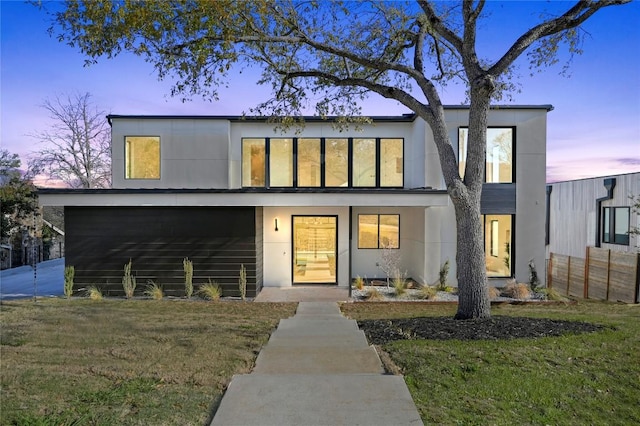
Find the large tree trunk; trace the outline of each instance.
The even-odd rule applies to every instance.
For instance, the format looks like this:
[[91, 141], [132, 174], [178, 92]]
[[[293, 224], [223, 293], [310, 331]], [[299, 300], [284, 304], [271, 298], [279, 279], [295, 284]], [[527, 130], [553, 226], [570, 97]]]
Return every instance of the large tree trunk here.
[[457, 235], [457, 249], [456, 260], [459, 291], [459, 299], [458, 310], [455, 317], [457, 319], [488, 318], [491, 314], [487, 283], [484, 250], [484, 241], [478, 201], [469, 203], [455, 202]]

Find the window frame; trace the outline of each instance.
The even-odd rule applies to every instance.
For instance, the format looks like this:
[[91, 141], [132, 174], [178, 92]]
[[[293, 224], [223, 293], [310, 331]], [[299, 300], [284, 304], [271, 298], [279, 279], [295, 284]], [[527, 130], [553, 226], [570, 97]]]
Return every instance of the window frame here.
[[[630, 234], [629, 232], [631, 228], [631, 208], [628, 206], [603, 206], [602, 216], [601, 233], [603, 243], [626, 246], [630, 246]], [[625, 234], [616, 234], [615, 229], [617, 215], [617, 211], [623, 211], [626, 210], [626, 214], [627, 230]], [[621, 242], [616, 236], [619, 235], [623, 235]], [[608, 234], [604, 233], [608, 230]], [[608, 227], [606, 226], [608, 221]]]
[[[405, 184], [405, 137], [358, 137], [354, 138], [330, 137], [316, 137], [310, 136], [287, 138], [269, 138], [254, 136], [241, 137], [241, 180], [241, 188], [263, 188], [267, 189], [274, 188], [290, 188], [295, 189], [299, 188], [312, 189], [336, 188], [359, 189], [403, 189]], [[292, 139], [293, 147], [292, 165], [293, 181], [291, 186], [277, 186], [271, 185], [271, 139]], [[355, 186], [353, 174], [354, 150], [354, 141], [362, 139], [369, 139], [375, 141], [375, 184], [371, 186]], [[314, 186], [306, 186], [300, 185], [299, 175], [298, 140], [320, 140], [320, 185]], [[246, 140], [264, 140], [265, 147], [264, 151], [265, 181], [264, 185], [254, 186], [245, 185], [243, 178], [244, 174], [244, 153]], [[327, 169], [326, 165], [327, 153], [326, 149], [328, 140], [342, 140], [347, 142], [346, 162], [347, 174], [346, 186], [327, 186]], [[396, 140], [401, 141], [401, 165], [402, 181], [400, 186], [383, 185], [381, 174], [381, 145], [383, 140]]]
[[[375, 250], [388, 249], [399, 250], [400, 248], [401, 222], [400, 224], [401, 215], [398, 213], [357, 213], [357, 248], [360, 250]], [[397, 247], [385, 247], [381, 245], [380, 234], [380, 228], [381, 216], [397, 216], [397, 223], [398, 221], [397, 232], [398, 237], [397, 240]], [[377, 216], [376, 226], [377, 224], [376, 233], [376, 247], [361, 247], [360, 220], [360, 216]]]
[[[267, 138], [255, 137], [247, 137], [241, 139], [241, 153], [240, 158], [241, 174], [240, 179], [241, 187], [246, 188], [261, 188], [266, 187], [269, 180], [268, 171], [267, 160], [268, 158], [267, 153], [268, 147]], [[245, 173], [244, 165], [245, 145], [245, 141], [262, 141], [264, 145], [263, 153], [264, 151], [263, 166], [263, 175], [264, 185], [245, 185], [244, 178], [244, 171]], [[250, 169], [249, 179], [251, 180], [252, 175]]]
[[[485, 253], [485, 270], [488, 279], [499, 279], [512, 278], [514, 275], [514, 268], [516, 256], [516, 225], [515, 220], [516, 222], [515, 214], [491, 213], [484, 213], [481, 215], [483, 235], [483, 247], [487, 247], [488, 240], [489, 242], [490, 253]], [[491, 249], [493, 245], [495, 236], [493, 232], [493, 222], [498, 220], [491, 219], [487, 223], [487, 216], [505, 216], [510, 217], [510, 238], [509, 242], [510, 246], [509, 259], [509, 275], [489, 276], [487, 271], [486, 258], [487, 255], [498, 259], [500, 255], [496, 256]], [[498, 248], [498, 254], [500, 249]]]
[[[487, 159], [485, 155], [485, 164], [483, 178], [483, 184], [491, 184], [502, 185], [515, 184], [516, 180], [517, 162], [516, 163], [517, 131], [517, 126], [487, 126], [487, 131], [491, 129], [509, 129], [512, 131], [511, 150], [511, 182], [487, 182], [487, 166], [486, 168]], [[461, 143], [460, 132], [463, 128], [467, 130], [467, 140], [468, 138], [468, 126], [458, 126], [458, 160], [459, 174], [462, 179], [464, 179], [464, 175], [460, 169], [461, 151], [462, 145]], [[465, 171], [466, 169], [466, 153], [468, 150], [468, 142], [465, 146]], [[485, 153], [488, 147], [489, 146], [485, 146]], [[487, 144], [489, 141], [487, 137]]]
[[[162, 139], [160, 135], [132, 135], [124, 135], [124, 178], [126, 181], [141, 180], [146, 181], [161, 180], [162, 174]], [[128, 173], [130, 160], [129, 158], [128, 139], [130, 138], [142, 138], [157, 139], [158, 145], [158, 170], [157, 177], [127, 177], [132, 173]]]

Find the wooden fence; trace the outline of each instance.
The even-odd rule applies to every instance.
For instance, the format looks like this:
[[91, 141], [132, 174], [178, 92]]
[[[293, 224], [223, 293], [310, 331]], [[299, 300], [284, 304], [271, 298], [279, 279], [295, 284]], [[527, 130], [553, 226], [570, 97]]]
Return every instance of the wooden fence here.
[[623, 253], [600, 248], [587, 247], [585, 259], [551, 253], [547, 273], [548, 286], [557, 290], [561, 293], [573, 297], [635, 303], [640, 302], [640, 255], [636, 253]]

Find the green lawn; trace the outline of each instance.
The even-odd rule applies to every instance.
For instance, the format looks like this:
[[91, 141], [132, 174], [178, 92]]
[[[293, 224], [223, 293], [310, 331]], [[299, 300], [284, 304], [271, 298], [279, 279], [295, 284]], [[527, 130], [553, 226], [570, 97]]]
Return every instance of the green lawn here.
[[31, 301], [3, 302], [0, 306], [0, 348], [1, 424], [40, 425], [110, 425], [120, 424], [145, 425], [202, 425], [207, 420], [233, 375], [250, 371], [261, 346], [266, 342], [280, 319], [294, 315], [296, 304], [260, 304], [236, 302], [210, 302], [175, 300], [106, 300], [102, 301], [47, 299], [35, 303]]
[[[401, 370], [425, 424], [466, 425], [555, 425], [640, 424], [640, 306], [594, 302], [581, 302], [573, 305], [506, 305], [492, 308], [493, 314], [552, 318], [593, 322], [608, 326], [605, 330], [594, 333], [561, 337], [499, 341], [401, 341], [385, 345], [384, 349]], [[355, 319], [366, 319], [453, 315], [457, 307], [410, 304], [359, 304], [342, 305], [344, 313]]]

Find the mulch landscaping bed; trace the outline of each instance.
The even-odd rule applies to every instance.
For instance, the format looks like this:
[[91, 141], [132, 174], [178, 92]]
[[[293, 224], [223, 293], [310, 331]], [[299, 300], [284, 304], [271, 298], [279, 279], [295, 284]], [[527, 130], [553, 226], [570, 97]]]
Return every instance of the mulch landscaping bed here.
[[493, 340], [523, 338], [534, 338], [593, 332], [603, 330], [603, 326], [584, 322], [556, 320], [541, 318], [516, 317], [508, 316], [494, 316], [488, 319], [474, 320], [456, 320], [451, 317], [425, 317], [405, 319], [394, 319], [366, 320], [358, 321], [359, 328], [365, 332], [370, 344], [379, 345], [398, 340], [430, 339], [435, 340]]

